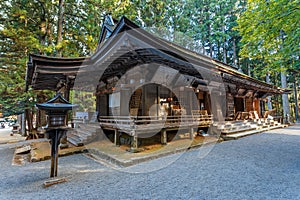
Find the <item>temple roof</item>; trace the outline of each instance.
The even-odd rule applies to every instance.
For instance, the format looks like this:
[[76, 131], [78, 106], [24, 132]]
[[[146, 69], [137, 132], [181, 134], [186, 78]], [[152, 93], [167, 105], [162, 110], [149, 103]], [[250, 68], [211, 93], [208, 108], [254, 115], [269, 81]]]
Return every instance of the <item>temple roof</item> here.
[[[282, 93], [283, 89], [277, 87], [258, 80], [239, 72], [231, 66], [201, 54], [199, 54], [157, 37], [141, 28], [125, 17], [122, 17], [120, 21], [115, 25], [115, 20], [109, 20], [103, 27], [96, 52], [91, 57], [77, 58], [57, 58], [30, 54], [27, 66], [26, 83], [26, 90], [30, 86], [36, 90], [42, 90], [46, 89], [53, 90], [59, 90], [62, 85], [70, 84], [71, 89], [74, 85], [74, 80], [79, 74], [88, 77], [91, 75], [99, 74], [98, 80], [89, 79], [89, 81], [94, 82], [104, 81], [112, 77], [120, 77], [130, 69], [140, 64], [146, 64], [155, 63], [164, 65], [179, 71], [179, 73], [189, 76], [192, 76], [200, 80], [205, 79], [204, 74], [212, 79], [222, 79], [225, 83], [257, 91], [266, 94]], [[85, 82], [82, 84], [89, 84]]]

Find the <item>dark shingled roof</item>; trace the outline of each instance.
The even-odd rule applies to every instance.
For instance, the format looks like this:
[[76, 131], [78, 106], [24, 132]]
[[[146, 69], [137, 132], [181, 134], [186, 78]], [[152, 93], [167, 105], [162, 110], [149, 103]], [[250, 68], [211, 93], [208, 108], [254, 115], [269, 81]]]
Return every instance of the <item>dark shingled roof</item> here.
[[[122, 17], [120, 21], [115, 25], [103, 26], [97, 50], [92, 56], [81, 58], [57, 58], [30, 54], [27, 66], [26, 83], [26, 90], [31, 86], [35, 90], [42, 90], [47, 89], [57, 91], [63, 85], [69, 81], [71, 89], [74, 85], [74, 80], [78, 74], [99, 73], [99, 81], [107, 79], [111, 77], [122, 75], [128, 70], [142, 63], [158, 63], [177, 70], [183, 74], [196, 77], [198, 79], [203, 79], [199, 71], [208, 74], [212, 77], [220, 78], [224, 82], [228, 84], [232, 84], [266, 94], [281, 94], [285, 90], [258, 80], [239, 72], [231, 66], [201, 54], [199, 54], [157, 37], [144, 30], [125, 17]], [[97, 66], [107, 66], [105, 71], [101, 71]]]

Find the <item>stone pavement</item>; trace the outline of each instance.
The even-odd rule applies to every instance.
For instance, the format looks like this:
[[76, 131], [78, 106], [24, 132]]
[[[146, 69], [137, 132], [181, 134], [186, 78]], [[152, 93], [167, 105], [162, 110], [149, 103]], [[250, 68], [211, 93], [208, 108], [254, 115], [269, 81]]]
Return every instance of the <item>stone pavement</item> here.
[[1, 128], [0, 131], [0, 144], [15, 143], [22, 141], [23, 141], [27, 138], [25, 137], [24, 137], [19, 134], [15, 134], [11, 135], [12, 131], [12, 127], [7, 127], [5, 128]]
[[[69, 148], [59, 150], [59, 156], [63, 156], [70, 155], [76, 153], [80, 153], [84, 152], [92, 158], [118, 166], [127, 167], [138, 163], [143, 162], [165, 156], [176, 153], [181, 153], [193, 148], [198, 148], [209, 144], [213, 144], [218, 143], [219, 139], [215, 137], [205, 136], [197, 136], [193, 141], [189, 139], [179, 139], [173, 140], [166, 145], [157, 144], [147, 145], [143, 147], [143, 151], [136, 153], [129, 152], [128, 150], [130, 147], [128, 145], [116, 146], [109, 140], [106, 138], [101, 140], [95, 141], [84, 146], [76, 147], [69, 144]], [[34, 162], [50, 159], [50, 146], [48, 142], [35, 142], [31, 144], [31, 161]]]
[[[132, 153], [128, 151], [129, 146], [123, 145], [119, 147], [115, 146], [111, 141], [106, 138], [101, 140], [95, 141], [80, 147], [76, 147], [71, 145], [66, 149], [59, 149], [59, 156], [65, 156], [74, 154], [79, 153], [84, 153], [94, 159], [119, 167], [126, 167], [150, 160], [155, 159], [169, 155], [179, 153], [183, 153], [188, 150], [195, 148], [199, 148], [203, 146], [210, 145], [214, 145], [219, 142], [222, 142], [223, 140], [219, 138], [208, 136], [196, 136], [193, 141], [186, 139], [177, 139], [173, 140], [166, 145], [162, 145], [158, 143], [150, 145], [143, 147], [143, 151], [136, 153]], [[32, 149], [31, 152], [31, 161], [34, 162], [46, 160], [50, 159], [50, 146], [48, 142], [35, 142], [31, 144]], [[258, 134], [262, 132], [259, 131], [254, 134]], [[281, 128], [276, 130], [280, 132]], [[298, 127], [297, 124], [293, 127]]]
[[130, 199], [146, 200], [165, 199], [185, 199], [200, 200], [204, 199], [239, 200], [265, 199], [269, 200], [280, 199], [300, 199], [300, 159], [299, 155], [300, 149], [300, 126], [291, 126], [286, 128], [273, 130], [243, 138], [205, 146], [184, 152], [181, 156], [174, 154], [127, 167], [115, 167], [89, 158], [82, 154], [76, 154], [59, 158], [58, 177], [67, 178], [67, 182], [43, 188], [43, 183], [49, 179], [50, 161], [36, 162], [23, 165], [12, 165], [11, 161], [14, 153], [14, 149], [8, 148], [0, 148], [0, 164], [1, 168], [0, 179], [0, 199], [25, 199], [62, 199], [66, 200], [87, 199], [103, 199], [107, 200]]

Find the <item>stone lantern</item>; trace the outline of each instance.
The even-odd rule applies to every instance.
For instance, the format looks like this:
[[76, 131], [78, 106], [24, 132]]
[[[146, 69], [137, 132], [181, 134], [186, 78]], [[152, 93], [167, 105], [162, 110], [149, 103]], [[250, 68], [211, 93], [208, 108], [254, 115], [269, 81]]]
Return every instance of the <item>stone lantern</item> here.
[[57, 93], [54, 98], [51, 99], [44, 103], [40, 103], [35, 105], [39, 108], [37, 109], [43, 110], [46, 112], [47, 118], [47, 122], [46, 135], [49, 140], [50, 138], [51, 148], [51, 166], [50, 177], [54, 177], [57, 176], [58, 153], [58, 148], [60, 141], [61, 138], [65, 136], [68, 129], [67, 124], [67, 117], [68, 111], [73, 109], [74, 108], [78, 106], [73, 104], [72, 104], [62, 97], [60, 93]]

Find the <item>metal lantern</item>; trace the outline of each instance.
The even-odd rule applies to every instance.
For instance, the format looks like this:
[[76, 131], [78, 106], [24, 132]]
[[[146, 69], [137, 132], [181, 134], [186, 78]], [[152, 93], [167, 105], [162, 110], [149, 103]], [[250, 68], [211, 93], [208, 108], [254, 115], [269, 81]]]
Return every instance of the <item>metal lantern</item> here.
[[61, 93], [57, 93], [54, 98], [51, 99], [44, 103], [38, 104], [35, 105], [39, 108], [37, 109], [43, 110], [45, 111], [48, 118], [47, 119], [47, 127], [46, 134], [47, 138], [51, 140], [51, 166], [50, 177], [58, 176], [57, 175], [58, 153], [58, 148], [60, 141], [60, 139], [66, 135], [67, 129], [67, 115], [69, 110], [71, 110], [78, 106], [68, 102], [68, 101], [61, 96]]

